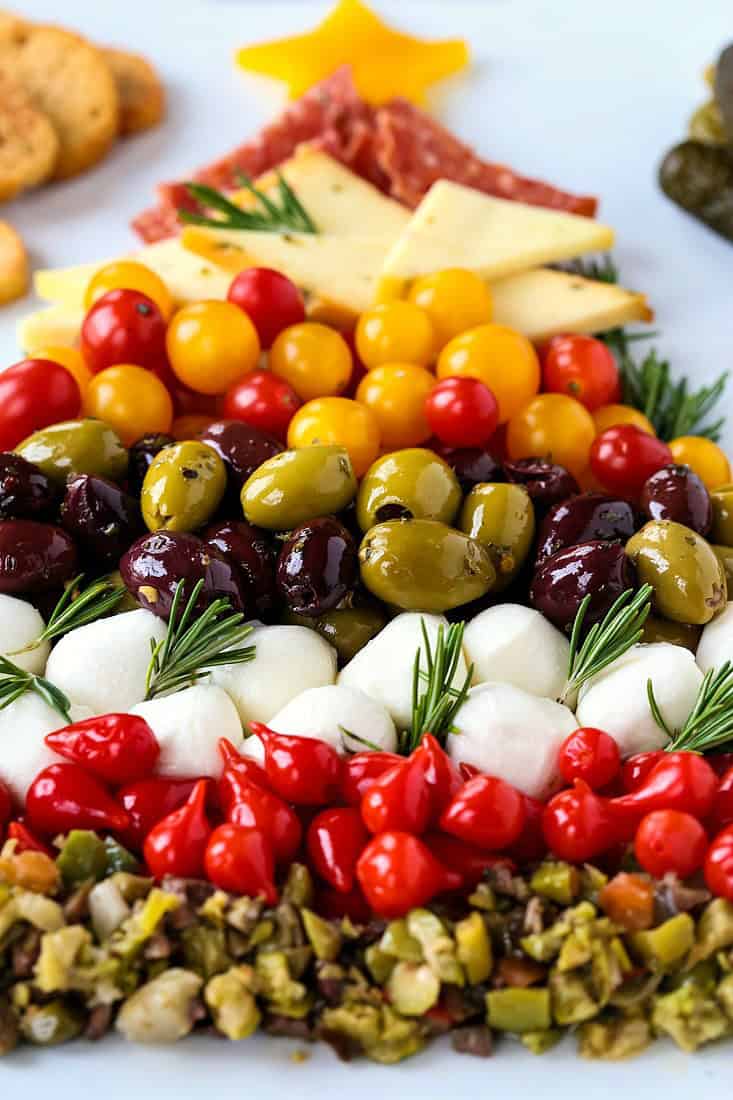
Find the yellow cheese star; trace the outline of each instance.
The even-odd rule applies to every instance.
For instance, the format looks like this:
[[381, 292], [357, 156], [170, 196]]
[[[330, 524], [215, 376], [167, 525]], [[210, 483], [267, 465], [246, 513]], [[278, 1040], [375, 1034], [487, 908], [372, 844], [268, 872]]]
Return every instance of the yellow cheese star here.
[[359, 0], [339, 0], [333, 11], [312, 32], [241, 48], [237, 54], [238, 64], [246, 70], [281, 80], [287, 84], [291, 98], [296, 98], [344, 64], [350, 65], [357, 90], [370, 103], [378, 105], [396, 96], [403, 96], [418, 104], [423, 103], [425, 90], [431, 84], [460, 70], [469, 62], [468, 45], [462, 40], [425, 41], [393, 30]]

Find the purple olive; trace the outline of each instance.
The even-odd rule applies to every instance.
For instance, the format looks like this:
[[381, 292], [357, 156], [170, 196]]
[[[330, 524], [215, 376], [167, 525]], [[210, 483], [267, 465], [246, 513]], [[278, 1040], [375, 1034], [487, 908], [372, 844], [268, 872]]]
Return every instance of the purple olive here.
[[525, 458], [515, 461], [505, 461], [503, 465], [507, 478], [511, 482], [522, 485], [527, 489], [538, 516], [544, 515], [554, 505], [580, 492], [578, 484], [570, 472], [563, 467], [540, 458]]
[[567, 499], [554, 506], [546, 516], [540, 527], [536, 562], [538, 566], [554, 554], [567, 547], [594, 540], [612, 541], [619, 540], [625, 543], [633, 535], [637, 528], [635, 511], [629, 502], [599, 493], [585, 493]]
[[81, 551], [97, 562], [117, 565], [121, 556], [145, 528], [143, 522], [138, 501], [109, 480], [91, 475], [80, 475], [69, 482], [61, 508], [61, 524], [75, 539]]
[[173, 445], [176, 441], [172, 436], [161, 433], [151, 433], [142, 437], [133, 444], [129, 450], [129, 458], [128, 479], [130, 488], [139, 495], [147, 470], [158, 453], [166, 447]]
[[454, 471], [465, 494], [478, 483], [494, 483], [506, 480], [499, 462], [487, 449], [478, 447], [453, 449], [436, 444], [431, 448], [443, 458]]
[[277, 572], [278, 589], [290, 610], [300, 614], [316, 616], [335, 608], [356, 585], [359, 573], [356, 543], [348, 530], [331, 515], [314, 519], [295, 529], [284, 543], [278, 559]]
[[198, 438], [213, 449], [223, 460], [232, 479], [240, 488], [251, 474], [269, 458], [283, 451], [284, 445], [274, 437], [241, 421], [229, 419], [213, 422]]
[[57, 502], [57, 490], [40, 468], [18, 455], [4, 451], [0, 456], [0, 520], [9, 519], [35, 519], [40, 520], [50, 518]]
[[700, 477], [686, 465], [669, 465], [659, 470], [648, 478], [642, 490], [641, 505], [649, 520], [670, 520], [691, 528], [703, 536], [708, 534], [712, 526], [712, 504], [710, 495]]
[[563, 549], [547, 560], [536, 573], [530, 591], [530, 601], [551, 623], [569, 633], [583, 598], [591, 596], [584, 622], [587, 627], [600, 620], [623, 591], [635, 587], [636, 571], [622, 544], [596, 540]]
[[275, 557], [272, 544], [263, 530], [242, 520], [224, 522], [210, 526], [202, 534], [202, 539], [236, 567], [242, 579], [249, 609], [254, 609], [260, 617], [266, 618], [272, 614], [277, 602], [275, 578]]
[[185, 533], [160, 531], [143, 536], [133, 544], [120, 561], [120, 571], [123, 581], [132, 595], [142, 607], [164, 619], [168, 617], [178, 581], [184, 581], [184, 592], [190, 596], [196, 583], [202, 579], [205, 583], [195, 607], [201, 612], [215, 599], [221, 597], [227, 598], [235, 610], [243, 611], [245, 606], [244, 587], [235, 567], [210, 545], [205, 544], [199, 537]]
[[0, 520], [0, 592], [14, 595], [38, 592], [60, 587], [75, 575], [77, 568], [77, 552], [73, 541], [67, 532], [56, 526], [29, 520]]

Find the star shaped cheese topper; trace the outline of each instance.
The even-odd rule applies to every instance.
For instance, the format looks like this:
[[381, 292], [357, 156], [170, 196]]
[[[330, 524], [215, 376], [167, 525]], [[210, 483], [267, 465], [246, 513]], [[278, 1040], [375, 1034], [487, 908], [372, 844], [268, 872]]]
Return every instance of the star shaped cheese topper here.
[[376, 106], [396, 96], [403, 96], [420, 105], [424, 100], [426, 87], [458, 71], [467, 65], [469, 58], [468, 45], [461, 39], [428, 41], [395, 31], [388, 26], [360, 0], [340, 0], [332, 12], [311, 32], [242, 48], [237, 53], [237, 62], [243, 69], [286, 82], [291, 99], [296, 98], [344, 64], [351, 67], [356, 88], [365, 100]]

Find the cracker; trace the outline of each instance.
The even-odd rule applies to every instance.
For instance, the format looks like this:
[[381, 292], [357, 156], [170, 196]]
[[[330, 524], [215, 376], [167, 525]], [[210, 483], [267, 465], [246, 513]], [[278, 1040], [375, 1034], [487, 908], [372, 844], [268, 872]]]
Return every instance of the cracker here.
[[154, 127], [161, 121], [165, 112], [165, 93], [163, 85], [154, 67], [144, 56], [112, 48], [106, 48], [103, 52], [116, 82], [120, 103], [119, 132], [124, 136]]
[[23, 240], [14, 228], [8, 222], [0, 221], [0, 303], [10, 302], [24, 295], [28, 289], [29, 283], [29, 261]]
[[0, 78], [0, 201], [8, 200], [24, 190], [38, 185], [50, 177], [53, 173], [59, 152], [59, 139], [49, 118], [34, 107], [24, 89], [10, 80]]

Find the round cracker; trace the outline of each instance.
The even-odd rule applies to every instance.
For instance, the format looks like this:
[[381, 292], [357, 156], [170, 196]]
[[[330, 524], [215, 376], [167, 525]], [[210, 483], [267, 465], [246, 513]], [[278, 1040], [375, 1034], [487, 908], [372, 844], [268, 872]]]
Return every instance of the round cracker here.
[[6, 303], [14, 300], [25, 294], [29, 285], [29, 260], [23, 240], [17, 232], [9, 223], [0, 220], [0, 303]]
[[154, 67], [144, 56], [112, 48], [107, 48], [103, 51], [116, 82], [120, 103], [119, 131], [124, 136], [154, 127], [161, 121], [165, 112], [165, 93], [163, 85]]
[[49, 118], [33, 106], [26, 92], [18, 85], [8, 80], [0, 78], [0, 201], [8, 200], [24, 190], [38, 185], [48, 179], [53, 174], [59, 151], [59, 139]]

